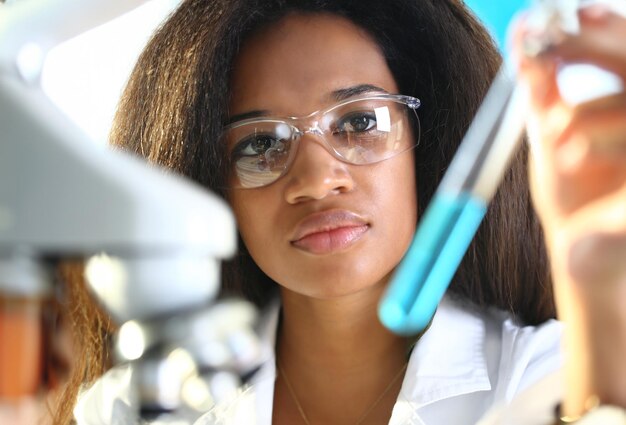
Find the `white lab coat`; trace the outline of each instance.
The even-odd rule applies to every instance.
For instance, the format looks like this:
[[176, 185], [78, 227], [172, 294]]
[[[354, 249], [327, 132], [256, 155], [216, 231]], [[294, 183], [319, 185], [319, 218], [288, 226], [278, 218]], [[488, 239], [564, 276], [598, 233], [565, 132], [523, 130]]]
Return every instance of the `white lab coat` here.
[[[468, 425], [475, 424], [491, 407], [510, 402], [517, 394], [543, 377], [559, 369], [561, 364], [560, 343], [562, 324], [553, 319], [537, 327], [519, 327], [507, 313], [494, 310], [480, 311], [445, 297], [439, 306], [429, 330], [419, 340], [411, 354], [401, 389], [393, 410], [389, 425]], [[270, 351], [265, 362], [251, 380], [232, 398], [216, 405], [197, 421], [195, 425], [271, 425], [274, 385], [276, 374], [274, 353]], [[129, 394], [131, 372], [128, 367], [118, 367], [108, 372], [93, 386], [81, 394], [74, 412], [78, 425], [127, 425], [137, 423]], [[274, 347], [280, 306], [275, 303], [263, 317], [260, 335], [267, 347]]]
[[[511, 403], [497, 406], [491, 410], [489, 414], [484, 417], [478, 425], [546, 425], [554, 423], [556, 416], [555, 411], [562, 398], [563, 388], [562, 371], [560, 370], [548, 375], [537, 382], [517, 396]], [[609, 423], [598, 423], [598, 425], [609, 425]]]
[[[494, 408], [478, 425], [554, 425], [557, 414], [557, 407], [561, 402], [564, 388], [563, 383], [564, 377], [562, 371], [557, 371], [543, 378], [515, 398], [511, 403]], [[592, 409], [580, 419], [576, 420], [576, 425], [626, 425], [626, 409], [608, 405], [602, 405]]]
[[[393, 410], [389, 425], [437, 424], [474, 425], [492, 406], [510, 402], [518, 393], [545, 376], [559, 369], [561, 362], [560, 348], [561, 324], [553, 319], [538, 327], [520, 327], [505, 312], [497, 311], [481, 312], [445, 297], [437, 311], [430, 328], [416, 345], [411, 355], [401, 389]], [[244, 389], [229, 401], [220, 403], [197, 421], [195, 425], [271, 425], [274, 385], [276, 375], [275, 360], [273, 353]], [[278, 320], [278, 307], [274, 307], [267, 316], [261, 335], [273, 348]]]

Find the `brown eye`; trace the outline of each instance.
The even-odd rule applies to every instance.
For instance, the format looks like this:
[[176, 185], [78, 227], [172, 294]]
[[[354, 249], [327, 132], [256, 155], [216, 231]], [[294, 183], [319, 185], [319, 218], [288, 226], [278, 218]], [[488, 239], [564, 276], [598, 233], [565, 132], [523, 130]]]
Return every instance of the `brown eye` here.
[[239, 142], [233, 153], [235, 157], [239, 157], [263, 155], [269, 150], [276, 147], [281, 141], [270, 135], [256, 134], [258, 135], [251, 136]]
[[271, 148], [276, 141], [277, 140], [269, 136], [260, 136], [255, 138], [255, 140], [251, 142], [251, 147], [254, 151], [254, 152], [258, 154], [264, 154], [267, 150]]
[[359, 117], [355, 117], [350, 120], [350, 124], [351, 128], [355, 131], [364, 131], [368, 129], [370, 125], [370, 119], [367, 117], [361, 116]]
[[336, 129], [334, 133], [359, 133], [368, 131], [376, 127], [377, 123], [375, 115], [364, 112], [357, 113], [354, 113], [342, 118], [337, 124]]

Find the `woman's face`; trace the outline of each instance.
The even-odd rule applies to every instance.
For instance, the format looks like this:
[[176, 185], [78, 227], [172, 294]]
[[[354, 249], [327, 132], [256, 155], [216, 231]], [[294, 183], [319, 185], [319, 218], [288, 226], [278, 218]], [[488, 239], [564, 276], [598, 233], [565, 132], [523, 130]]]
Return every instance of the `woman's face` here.
[[[354, 165], [342, 162], [329, 154], [318, 134], [304, 134], [289, 172], [273, 183], [262, 188], [232, 190], [230, 199], [243, 240], [253, 258], [262, 270], [286, 290], [315, 298], [333, 298], [355, 293], [384, 283], [407, 249], [415, 230], [417, 214], [413, 151], [407, 151], [385, 161], [367, 165]], [[338, 97], [362, 90], [364, 85], [379, 87], [388, 93], [398, 93], [397, 85], [377, 44], [350, 21], [332, 15], [299, 15], [293, 14], [257, 33], [246, 42], [236, 60], [231, 82], [230, 116], [259, 111], [272, 116], [303, 116], [335, 104]], [[408, 124], [404, 137], [413, 137]]]

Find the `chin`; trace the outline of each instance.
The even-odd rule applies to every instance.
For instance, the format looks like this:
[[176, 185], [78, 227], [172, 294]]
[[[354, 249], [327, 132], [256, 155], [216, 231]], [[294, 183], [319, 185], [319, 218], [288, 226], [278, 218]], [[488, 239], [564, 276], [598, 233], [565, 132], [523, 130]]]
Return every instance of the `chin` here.
[[382, 296], [382, 291], [386, 286], [388, 279], [388, 274], [382, 278], [374, 281], [371, 280], [371, 273], [368, 279], [360, 279], [353, 274], [351, 276], [345, 277], [336, 277], [320, 278], [314, 281], [307, 279], [299, 280], [302, 284], [292, 290], [302, 295], [321, 300], [337, 300], [346, 297], [370, 294], [374, 294], [378, 297]]

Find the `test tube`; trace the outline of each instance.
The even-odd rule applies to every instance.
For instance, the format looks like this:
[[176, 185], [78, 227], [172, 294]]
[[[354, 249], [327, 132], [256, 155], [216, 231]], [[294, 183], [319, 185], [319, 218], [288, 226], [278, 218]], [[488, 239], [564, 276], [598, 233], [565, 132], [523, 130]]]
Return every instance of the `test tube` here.
[[446, 173], [421, 219], [415, 236], [407, 252], [395, 272], [379, 306], [379, 318], [385, 326], [396, 333], [408, 335], [418, 333], [428, 325], [456, 270], [477, 230], [518, 146], [525, 126], [526, 106], [525, 92], [517, 85], [507, 65], [502, 65]]

